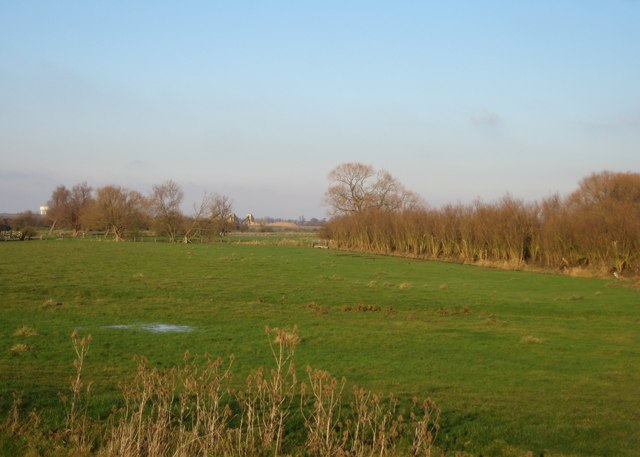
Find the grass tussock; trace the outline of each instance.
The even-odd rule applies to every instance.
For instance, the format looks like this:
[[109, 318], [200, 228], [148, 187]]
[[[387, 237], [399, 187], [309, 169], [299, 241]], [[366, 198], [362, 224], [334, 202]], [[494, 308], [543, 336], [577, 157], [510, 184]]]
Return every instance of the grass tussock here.
[[351, 311], [358, 312], [380, 312], [382, 308], [378, 305], [368, 304], [359, 304], [355, 306], [346, 305], [341, 308], [345, 312], [353, 312]]
[[398, 288], [403, 290], [408, 289], [410, 289], [414, 286], [411, 283], [407, 282], [402, 282], [398, 287]]
[[39, 335], [37, 331], [36, 330], [32, 328], [27, 326], [24, 326], [17, 329], [16, 330], [13, 335], [19, 337], [34, 337]]
[[447, 283], [444, 283], [439, 286], [440, 291], [441, 290], [448, 290], [449, 287]]
[[436, 442], [440, 429], [440, 409], [430, 400], [413, 400], [405, 405], [392, 395], [385, 396], [354, 385], [347, 394], [347, 380], [334, 378], [329, 372], [307, 367], [303, 381], [299, 379], [294, 360], [295, 351], [300, 342], [297, 330], [266, 328], [266, 333], [274, 365], [269, 369], [259, 368], [249, 375], [243, 389], [234, 389], [232, 381], [233, 355], [227, 361], [207, 356], [202, 358], [185, 353], [181, 365], [166, 369], [153, 368], [145, 357], [137, 357], [135, 378], [123, 388], [123, 405], [106, 421], [94, 421], [86, 415], [92, 386], [83, 379], [85, 360], [90, 348], [91, 337], [82, 338], [74, 331], [71, 337], [76, 356], [68, 394], [61, 396], [67, 412], [64, 426], [55, 433], [46, 433], [34, 412], [22, 419], [20, 398], [16, 396], [2, 431], [20, 439], [32, 448], [55, 450], [57, 455], [116, 457], [133, 456], [179, 457], [223, 455], [228, 456], [304, 455], [313, 456], [429, 456], [436, 452]]
[[528, 335], [523, 337], [520, 341], [523, 344], [528, 345], [541, 344], [545, 341], [540, 338], [530, 335]]
[[484, 322], [486, 326], [503, 326], [507, 325], [507, 321], [501, 320], [494, 316], [491, 316], [484, 321], [486, 322]]
[[553, 300], [555, 301], [580, 301], [585, 299], [584, 295], [576, 294], [572, 294], [564, 297], [557, 297]]
[[319, 304], [315, 302], [305, 303], [304, 307], [312, 312], [317, 315], [327, 314], [329, 312], [328, 311], [325, 305]]
[[466, 315], [471, 314], [471, 310], [467, 305], [451, 309], [439, 309], [436, 311], [436, 315], [437, 314], [445, 316], [462, 315]]
[[50, 308], [62, 306], [62, 302], [60, 302], [52, 298], [48, 298], [43, 304], [43, 308], [47, 309]]
[[20, 356], [28, 352], [32, 349], [29, 345], [22, 343], [19, 343], [15, 344], [11, 347], [10, 352], [12, 356]]

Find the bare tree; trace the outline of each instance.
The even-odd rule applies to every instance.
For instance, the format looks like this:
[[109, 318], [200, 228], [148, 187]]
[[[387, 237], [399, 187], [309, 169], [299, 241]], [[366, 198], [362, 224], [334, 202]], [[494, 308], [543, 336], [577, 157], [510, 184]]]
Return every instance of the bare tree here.
[[194, 214], [185, 218], [185, 229], [182, 241], [184, 243], [190, 243], [201, 237], [205, 229], [210, 210], [211, 197], [205, 193], [199, 204], [194, 204]]
[[640, 173], [627, 172], [625, 173], [618, 173], [607, 171], [598, 173], [594, 173], [580, 181], [578, 190], [571, 194], [570, 199], [572, 203], [586, 206], [591, 205], [605, 204], [609, 202], [621, 202], [640, 203]]
[[60, 226], [64, 227], [70, 225], [70, 206], [71, 192], [63, 184], [55, 188], [48, 203], [49, 210], [47, 214], [51, 220], [51, 225], [49, 231], [50, 235], [52, 233], [56, 226]]
[[[571, 205], [570, 211], [575, 227], [573, 231], [577, 245], [582, 247], [581, 257], [608, 267], [613, 267], [617, 273], [629, 269], [633, 264], [638, 271], [638, 252], [640, 252], [640, 240], [637, 234], [640, 233], [640, 173], [627, 172], [619, 173], [605, 171], [590, 175], [581, 181], [579, 187], [569, 198]], [[583, 221], [580, 225], [575, 224], [577, 220]]]
[[328, 177], [331, 182], [330, 186], [326, 193], [326, 199], [331, 208], [332, 215], [355, 213], [361, 212], [366, 206], [367, 196], [370, 191], [370, 182], [375, 173], [372, 166], [359, 163], [344, 163], [339, 165], [330, 172]]
[[233, 228], [237, 225], [237, 218], [232, 209], [232, 201], [229, 197], [224, 195], [214, 194], [211, 198], [209, 204], [210, 220], [212, 224], [212, 229], [221, 236], [225, 235], [227, 231]]
[[194, 206], [194, 214], [186, 218], [187, 226], [183, 239], [183, 243], [189, 243], [195, 240], [213, 233], [223, 236], [227, 231], [233, 228], [237, 225], [237, 218], [233, 212], [232, 207], [232, 200], [227, 196], [216, 194], [211, 195], [205, 194], [199, 204]]
[[153, 221], [159, 232], [166, 234], [170, 242], [175, 242], [183, 222], [183, 215], [180, 209], [180, 206], [184, 197], [184, 193], [178, 184], [171, 180], [169, 180], [161, 184], [153, 186], [153, 192], [150, 198], [150, 210]]
[[146, 201], [144, 197], [138, 192], [128, 190], [122, 187], [109, 185], [98, 189], [97, 194], [95, 208], [95, 221], [107, 230], [107, 234], [111, 233], [116, 241], [124, 240], [126, 230], [133, 233], [139, 230], [144, 225]]
[[71, 190], [62, 185], [57, 187], [52, 193], [51, 199], [48, 201], [49, 209], [48, 214], [52, 222], [49, 232], [50, 234], [56, 226], [72, 229], [75, 236], [82, 230], [88, 210], [92, 202], [92, 188], [85, 182], [73, 186]]
[[413, 192], [409, 191], [395, 178], [386, 170], [377, 171], [370, 165], [359, 163], [348, 162], [339, 165], [330, 172], [328, 177], [331, 183], [325, 195], [327, 203], [330, 207], [330, 211], [333, 216], [360, 213], [369, 209], [381, 209], [395, 211], [406, 209], [415, 209], [423, 206], [421, 198]]
[[88, 215], [94, 202], [92, 194], [93, 189], [85, 182], [76, 185], [71, 189], [70, 202], [70, 220], [74, 236], [75, 236], [86, 227]]

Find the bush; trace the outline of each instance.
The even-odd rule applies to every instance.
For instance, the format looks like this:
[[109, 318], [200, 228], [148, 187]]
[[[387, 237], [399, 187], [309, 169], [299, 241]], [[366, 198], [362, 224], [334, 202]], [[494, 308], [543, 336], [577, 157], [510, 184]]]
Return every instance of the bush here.
[[25, 227], [21, 230], [20, 240], [29, 240], [33, 238], [37, 235], [37, 233], [35, 229], [29, 226]]

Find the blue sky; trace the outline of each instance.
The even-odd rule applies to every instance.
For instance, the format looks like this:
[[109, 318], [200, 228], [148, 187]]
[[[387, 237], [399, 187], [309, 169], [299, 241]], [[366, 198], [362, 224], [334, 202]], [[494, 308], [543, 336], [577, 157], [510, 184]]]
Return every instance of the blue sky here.
[[186, 211], [207, 192], [231, 196], [236, 212], [289, 218], [326, 216], [323, 198], [329, 171], [341, 162], [360, 161], [387, 170], [432, 205], [498, 199], [506, 193], [530, 201], [573, 190], [580, 179], [597, 170], [640, 171], [640, 1], [623, 0], [347, 2], [102, 1], [0, 1], [0, 213], [36, 209], [48, 200], [54, 187], [86, 181], [95, 187], [113, 183], [147, 193], [153, 185], [171, 178], [184, 188]]

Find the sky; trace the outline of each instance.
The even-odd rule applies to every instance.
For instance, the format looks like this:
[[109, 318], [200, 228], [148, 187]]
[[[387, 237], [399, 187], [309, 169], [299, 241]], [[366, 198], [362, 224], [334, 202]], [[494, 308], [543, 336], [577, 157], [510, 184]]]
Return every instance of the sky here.
[[95, 188], [113, 184], [149, 194], [153, 185], [172, 179], [185, 190], [184, 209], [188, 214], [207, 192], [230, 196], [236, 213], [286, 218], [324, 218], [328, 209], [323, 200], [329, 171], [342, 162], [362, 162], [388, 171], [407, 187], [421, 195], [430, 206], [496, 200], [507, 194], [529, 202], [572, 191], [589, 174], [605, 170], [640, 172], [640, 0], [613, 0], [295, 1], [0, 0], [0, 213], [39, 209], [57, 185], [71, 186], [85, 181]]

